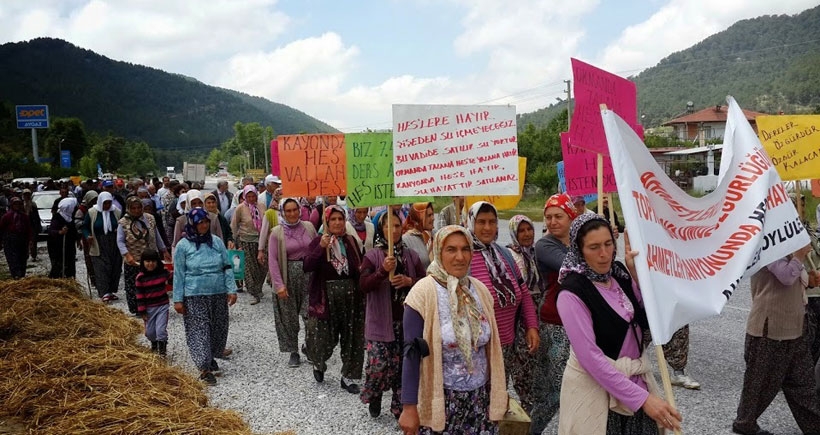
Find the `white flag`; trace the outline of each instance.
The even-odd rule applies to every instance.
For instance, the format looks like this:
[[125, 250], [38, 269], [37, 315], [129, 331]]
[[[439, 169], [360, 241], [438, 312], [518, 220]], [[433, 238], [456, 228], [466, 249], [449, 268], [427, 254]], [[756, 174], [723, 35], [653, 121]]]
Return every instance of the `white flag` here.
[[636, 269], [654, 343], [666, 344], [677, 329], [691, 322], [718, 314], [744, 275], [749, 276], [764, 266], [795, 251], [809, 243], [809, 238], [769, 158], [733, 97], [727, 97], [729, 106], [718, 187], [704, 197], [694, 198], [682, 191], [663, 171], [630, 126], [611, 110], [601, 111], [624, 216], [632, 248], [640, 253], [636, 258]]

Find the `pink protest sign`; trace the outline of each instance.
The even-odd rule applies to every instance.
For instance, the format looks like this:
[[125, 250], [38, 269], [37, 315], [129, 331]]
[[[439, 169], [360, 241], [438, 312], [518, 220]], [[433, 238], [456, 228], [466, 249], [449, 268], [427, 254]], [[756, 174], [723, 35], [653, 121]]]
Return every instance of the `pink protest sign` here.
[[[571, 141], [569, 133], [563, 131], [560, 135], [564, 164], [564, 174], [567, 193], [571, 195], [597, 194], [597, 153], [574, 146]], [[604, 193], [617, 192], [616, 182], [610, 157], [606, 154], [603, 159], [603, 189]]]
[[279, 176], [281, 175], [280, 170], [280, 162], [278, 144], [278, 140], [272, 140], [270, 144], [271, 166], [271, 174]]
[[637, 107], [636, 86], [633, 82], [573, 58], [571, 60], [574, 80], [573, 85], [575, 101], [575, 106], [570, 125], [570, 135], [573, 146], [582, 148], [596, 153], [609, 154], [599, 105], [604, 104], [636, 130], [637, 120]]

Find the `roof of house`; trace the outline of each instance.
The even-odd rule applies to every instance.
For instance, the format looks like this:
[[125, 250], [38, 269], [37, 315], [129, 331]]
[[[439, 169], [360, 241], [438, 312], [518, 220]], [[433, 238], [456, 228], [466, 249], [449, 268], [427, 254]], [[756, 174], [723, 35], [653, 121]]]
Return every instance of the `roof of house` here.
[[[726, 122], [727, 116], [728, 106], [717, 105], [717, 106], [708, 107], [699, 111], [692, 113], [667, 121], [662, 125], [671, 125], [689, 123], [712, 122]], [[748, 121], [753, 122], [757, 116], [765, 115], [765, 113], [742, 109]]]

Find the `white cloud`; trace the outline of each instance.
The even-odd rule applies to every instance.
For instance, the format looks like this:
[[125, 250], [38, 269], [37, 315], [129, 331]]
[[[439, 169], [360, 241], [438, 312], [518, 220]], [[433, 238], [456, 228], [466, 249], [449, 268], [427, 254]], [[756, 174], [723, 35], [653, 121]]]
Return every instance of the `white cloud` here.
[[620, 72], [624, 75], [633, 75], [648, 67], [653, 66], [663, 58], [674, 52], [684, 50], [711, 35], [726, 29], [737, 21], [769, 14], [795, 14], [812, 7], [816, 6], [816, 0], [788, 0], [782, 1], [760, 0], [671, 0], [645, 21], [626, 28], [617, 40], [606, 47], [596, 63], [600, 67], [613, 72]]

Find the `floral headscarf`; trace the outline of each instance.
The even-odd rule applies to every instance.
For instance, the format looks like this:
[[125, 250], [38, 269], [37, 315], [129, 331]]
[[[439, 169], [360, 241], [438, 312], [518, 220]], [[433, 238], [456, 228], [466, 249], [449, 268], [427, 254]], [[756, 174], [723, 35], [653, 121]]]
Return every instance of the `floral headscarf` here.
[[[347, 259], [346, 251], [341, 239], [346, 235], [338, 236], [331, 233], [331, 240], [329, 247], [331, 255], [330, 262], [338, 274], [340, 275], [349, 273], [349, 267]], [[324, 209], [325, 219], [325, 225], [334, 211], [342, 214], [343, 219], [346, 219], [345, 211], [343, 207], [336, 205], [329, 205]], [[329, 232], [329, 229], [324, 229]]]
[[366, 208], [364, 207], [347, 207], [348, 220], [357, 232], [365, 232], [366, 228], [365, 221], [359, 222], [356, 220], [355, 211], [359, 208]]
[[243, 188], [242, 192], [245, 199], [245, 206], [249, 209], [251, 216], [253, 224], [257, 231], [261, 229], [262, 220], [262, 216], [259, 212], [258, 207], [256, 203], [252, 204], [248, 201], [248, 193], [251, 192], [255, 193], [257, 196], [257, 202], [258, 200], [258, 193], [255, 186], [250, 184]]
[[522, 272], [523, 273], [528, 287], [531, 291], [540, 290], [541, 294], [546, 294], [546, 283], [540, 276], [537, 266], [534, 245], [526, 247], [520, 245], [518, 238], [518, 230], [521, 223], [528, 223], [534, 229], [534, 225], [531, 219], [523, 215], [514, 215], [509, 222], [509, 229], [512, 242], [507, 247], [522, 256], [524, 260], [525, 268]]
[[208, 230], [205, 234], [199, 234], [196, 228], [197, 224], [204, 220], [210, 221], [208, 214], [209, 213], [202, 208], [198, 207], [191, 209], [188, 213], [188, 222], [185, 227], [185, 237], [191, 242], [195, 244], [197, 251], [203, 242], [204, 243], [211, 247], [213, 246], [213, 239], [209, 225]]
[[[578, 239], [578, 233], [582, 226], [588, 222], [595, 220], [600, 220], [611, 233], [612, 231], [607, 221], [602, 215], [587, 213], [579, 216], [573, 220], [570, 230], [570, 244], [569, 249], [559, 271], [558, 282], [561, 284], [570, 272], [575, 272], [583, 275], [594, 282], [604, 282], [608, 280], [613, 273], [620, 278], [629, 278], [628, 273], [621, 268], [617, 267], [611, 267], [609, 271], [603, 274], [597, 273], [589, 266], [584, 257], [580, 245], [581, 240]], [[613, 266], [615, 262], [615, 257], [613, 254], [612, 262]]]
[[478, 303], [469, 290], [470, 283], [469, 275], [459, 278], [449, 274], [444, 268], [441, 257], [442, 248], [446, 239], [453, 234], [463, 234], [472, 248], [471, 240], [472, 236], [466, 229], [458, 225], [449, 225], [440, 229], [435, 235], [433, 245], [433, 259], [427, 269], [427, 273], [433, 277], [436, 281], [447, 289], [449, 306], [457, 344], [464, 357], [468, 370], [472, 370], [472, 351], [477, 348], [477, 344], [481, 331], [481, 322], [484, 315], [478, 307]]
[[577, 215], [574, 205], [571, 198], [568, 194], [564, 193], [561, 193], [552, 195], [548, 198], [544, 206], [544, 213], [548, 207], [557, 207], [561, 209], [569, 216], [570, 220], [574, 220]]
[[[107, 234], [113, 230], [112, 225], [112, 217], [113, 199], [113, 195], [108, 192], [104, 191], [99, 194], [97, 198], [97, 202], [94, 207], [95, 207], [99, 214], [101, 214], [103, 219], [103, 228], [104, 234]], [[104, 210], [104, 202], [112, 202], [110, 210]]]
[[285, 197], [280, 200], [278, 210], [279, 219], [278, 220], [279, 224], [291, 228], [299, 226], [301, 222], [301, 210], [299, 214], [299, 219], [294, 223], [289, 223], [285, 216], [285, 205], [289, 202], [295, 202], [298, 208], [300, 205], [299, 199], [294, 197]]
[[[509, 305], [516, 305], [517, 301], [515, 288], [513, 284], [514, 280], [510, 275], [499, 250], [500, 247], [494, 241], [489, 244], [485, 244], [478, 239], [475, 235], [475, 221], [479, 212], [480, 208], [486, 204], [492, 208], [492, 212], [497, 216], [497, 211], [493, 205], [484, 201], [478, 201], [470, 207], [468, 214], [468, 227], [472, 236], [474, 251], [478, 251], [482, 255], [490, 276], [492, 287], [496, 294], [500, 307], [505, 307]], [[496, 232], [495, 239], [499, 236]]]

